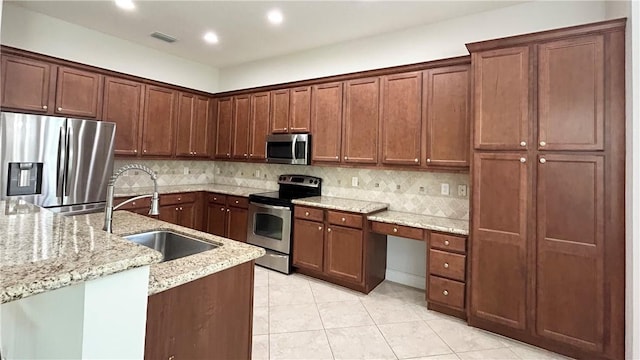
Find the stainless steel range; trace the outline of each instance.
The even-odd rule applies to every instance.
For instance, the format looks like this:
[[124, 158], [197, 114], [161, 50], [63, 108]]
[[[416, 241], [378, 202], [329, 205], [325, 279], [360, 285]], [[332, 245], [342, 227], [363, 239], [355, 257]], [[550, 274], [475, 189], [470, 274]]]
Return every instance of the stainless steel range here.
[[249, 196], [249, 221], [247, 241], [251, 244], [265, 248], [266, 255], [256, 260], [257, 264], [288, 274], [291, 272], [291, 248], [293, 229], [292, 213], [293, 207], [292, 200], [305, 197], [320, 196], [322, 180], [321, 178], [303, 175], [280, 175], [278, 182], [280, 191], [254, 194]]

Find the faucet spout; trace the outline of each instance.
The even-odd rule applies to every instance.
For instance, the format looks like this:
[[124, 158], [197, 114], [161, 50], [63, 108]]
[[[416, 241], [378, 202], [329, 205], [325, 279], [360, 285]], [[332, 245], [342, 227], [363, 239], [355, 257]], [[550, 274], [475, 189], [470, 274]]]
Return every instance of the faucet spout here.
[[[106, 204], [105, 211], [105, 220], [103, 230], [112, 233], [112, 225], [113, 211], [122, 206], [132, 201], [143, 198], [151, 197], [151, 203], [149, 215], [159, 215], [159, 196], [157, 188], [157, 174], [152, 170], [146, 166], [139, 164], [129, 164], [122, 167], [115, 172], [108, 183]], [[125, 172], [131, 170], [140, 170], [149, 174], [154, 184], [154, 190], [152, 194], [139, 196], [129, 199], [122, 203], [114, 207], [113, 203], [114, 199], [114, 185], [118, 178]]]

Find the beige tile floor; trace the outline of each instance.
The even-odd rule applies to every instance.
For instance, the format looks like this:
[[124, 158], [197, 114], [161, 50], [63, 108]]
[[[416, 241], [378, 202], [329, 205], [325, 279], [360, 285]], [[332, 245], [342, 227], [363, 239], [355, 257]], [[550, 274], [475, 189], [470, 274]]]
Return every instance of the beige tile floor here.
[[468, 326], [462, 320], [425, 309], [424, 291], [387, 281], [382, 283], [368, 295], [356, 292], [299, 274], [285, 275], [256, 266], [255, 277], [253, 340], [253, 359], [416, 359], [429, 360], [523, 359], [527, 360], [568, 359], [556, 354]]

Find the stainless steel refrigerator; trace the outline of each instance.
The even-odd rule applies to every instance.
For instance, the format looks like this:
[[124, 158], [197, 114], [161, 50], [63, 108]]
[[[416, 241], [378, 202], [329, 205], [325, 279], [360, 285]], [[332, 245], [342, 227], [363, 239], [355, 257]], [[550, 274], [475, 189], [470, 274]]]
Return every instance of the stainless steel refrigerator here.
[[113, 171], [115, 124], [107, 122], [5, 112], [1, 112], [0, 120], [0, 200], [21, 199], [57, 212], [72, 214], [101, 211], [105, 207], [107, 185]]

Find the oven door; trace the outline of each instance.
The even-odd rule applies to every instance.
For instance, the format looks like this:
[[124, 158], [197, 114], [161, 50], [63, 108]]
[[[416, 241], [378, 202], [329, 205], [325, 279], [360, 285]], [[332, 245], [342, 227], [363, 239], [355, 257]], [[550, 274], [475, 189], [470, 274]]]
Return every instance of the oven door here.
[[286, 254], [290, 254], [291, 248], [291, 221], [292, 213], [290, 207], [276, 206], [250, 202], [249, 207], [249, 222], [247, 238], [248, 243], [259, 246]]

